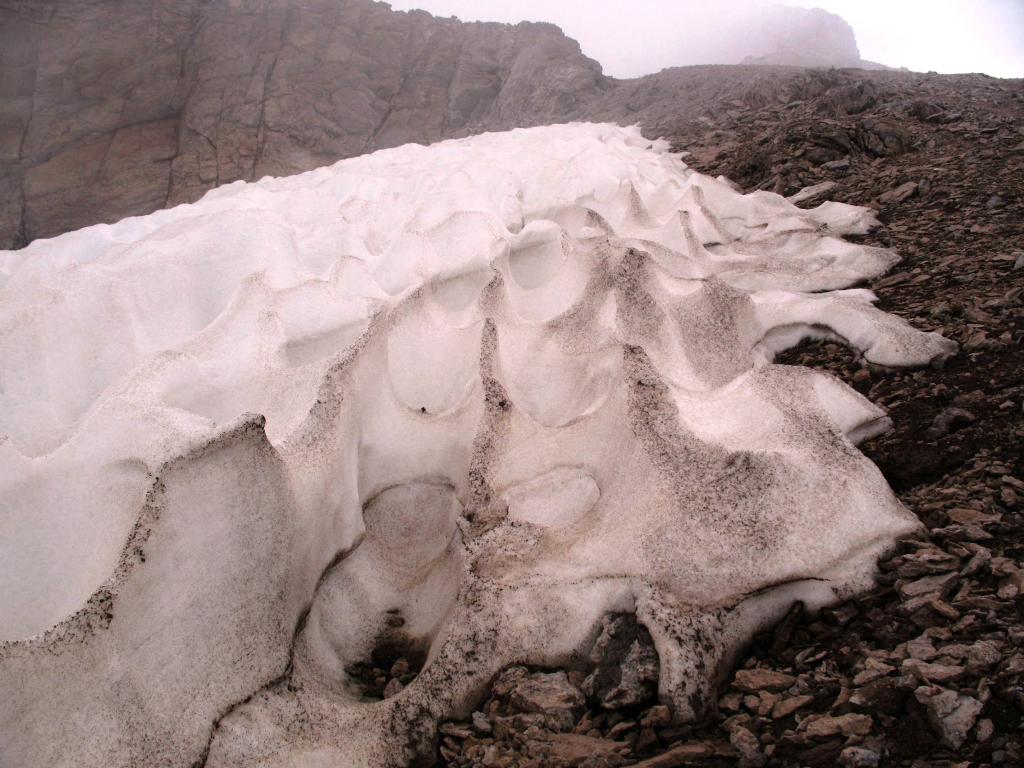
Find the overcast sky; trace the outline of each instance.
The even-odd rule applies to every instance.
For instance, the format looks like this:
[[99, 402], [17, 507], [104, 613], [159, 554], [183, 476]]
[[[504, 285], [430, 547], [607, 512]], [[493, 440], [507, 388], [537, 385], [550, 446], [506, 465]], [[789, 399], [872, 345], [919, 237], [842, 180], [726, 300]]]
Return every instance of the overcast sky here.
[[[541, 20], [556, 23], [570, 36], [578, 40], [586, 54], [602, 63], [606, 74], [631, 78], [670, 66], [706, 63], [737, 63], [751, 43], [752, 21], [760, 8], [781, 4], [776, 0], [530, 0], [394, 0], [391, 4], [397, 11], [418, 7], [440, 16], [456, 16], [462, 19], [511, 22]], [[824, 8], [842, 16], [854, 29], [862, 58], [918, 71], [957, 72], [981, 72], [1002, 77], [1024, 77], [1024, 0], [790, 0], [786, 5]]]

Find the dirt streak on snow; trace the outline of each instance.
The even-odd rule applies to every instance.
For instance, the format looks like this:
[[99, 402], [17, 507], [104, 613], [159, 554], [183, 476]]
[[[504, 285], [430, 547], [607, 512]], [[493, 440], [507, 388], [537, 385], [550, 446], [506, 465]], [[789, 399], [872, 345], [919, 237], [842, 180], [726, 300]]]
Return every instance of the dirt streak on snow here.
[[[776, 353], [808, 337], [840, 338], [877, 365], [923, 365], [951, 354], [956, 345], [875, 309], [871, 292], [845, 287], [888, 270], [895, 254], [840, 239], [874, 226], [868, 210], [831, 202], [807, 211], [772, 193], [739, 194], [726, 181], [691, 172], [664, 145], [617, 126], [573, 123], [384, 151], [290, 178], [222, 186], [198, 203], [79, 231], [0, 255], [0, 628], [0, 686], [11, 693], [0, 705], [4, 764], [189, 765], [208, 750], [207, 763], [399, 765], [430, 743], [436, 721], [465, 711], [500, 667], [513, 662], [553, 663], [587, 647], [607, 611], [634, 610], [651, 632], [661, 660], [660, 694], [678, 720], [699, 714], [719, 667], [750, 634], [799, 599], [821, 606], [868, 584], [878, 555], [917, 524], [853, 444], [885, 427], [884, 413], [835, 378], [770, 362]], [[389, 636], [415, 640], [428, 650], [424, 671], [398, 695], [371, 707], [357, 701], [342, 670]], [[289, 677], [224, 713], [290, 669]]]

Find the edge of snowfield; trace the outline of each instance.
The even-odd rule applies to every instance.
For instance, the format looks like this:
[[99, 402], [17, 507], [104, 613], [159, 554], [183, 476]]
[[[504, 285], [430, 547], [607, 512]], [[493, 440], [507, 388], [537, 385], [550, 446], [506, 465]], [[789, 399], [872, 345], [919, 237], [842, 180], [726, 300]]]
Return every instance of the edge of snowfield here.
[[[806, 211], [771, 193], [738, 194], [725, 180], [698, 175], [636, 128], [573, 123], [386, 150], [293, 177], [227, 185], [193, 204], [76, 232], [0, 255], [0, 639], [0, 761], [4, 766], [261, 765], [398, 766], [430, 746], [437, 720], [467, 713], [494, 674], [509, 663], [562, 664], [590, 644], [606, 611], [635, 610], [654, 638], [661, 661], [660, 695], [680, 721], [699, 715], [732, 653], [797, 599], [817, 608], [869, 585], [880, 553], [918, 525], [854, 444], [887, 428], [884, 412], [828, 374], [769, 363], [776, 352], [812, 335], [840, 338], [876, 365], [927, 365], [955, 352], [955, 344], [874, 309], [871, 292], [845, 287], [887, 271], [894, 254], [841, 240], [876, 224], [865, 208], [829, 203]], [[421, 641], [430, 651], [423, 671], [402, 693], [378, 703], [361, 702], [342, 671], [386, 638]]]

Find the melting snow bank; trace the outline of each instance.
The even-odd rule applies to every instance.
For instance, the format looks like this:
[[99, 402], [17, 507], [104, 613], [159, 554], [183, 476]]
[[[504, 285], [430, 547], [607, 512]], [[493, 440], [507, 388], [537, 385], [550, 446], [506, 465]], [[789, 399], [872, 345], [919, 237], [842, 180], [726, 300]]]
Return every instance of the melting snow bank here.
[[[430, 742], [436, 720], [466, 714], [495, 672], [509, 663], [556, 664], [589, 647], [607, 611], [636, 611], [655, 639], [661, 663], [660, 695], [681, 721], [697, 715], [729, 654], [798, 598], [818, 607], [869, 584], [877, 555], [917, 524], [853, 443], [886, 427], [883, 412], [828, 374], [770, 364], [773, 354], [807, 336], [836, 336], [881, 365], [923, 365], [951, 354], [956, 345], [874, 309], [870, 291], [840, 289], [888, 270], [895, 255], [839, 239], [875, 224], [868, 210], [831, 202], [806, 211], [771, 193], [738, 194], [726, 181], [699, 175], [634, 129], [576, 123], [377, 152], [302, 175], [219, 188], [199, 202], [0, 253], [0, 645], [0, 761], [5, 765], [400, 765]], [[377, 704], [361, 703], [343, 669], [388, 639], [414, 640], [428, 650], [426, 668], [402, 693]]]

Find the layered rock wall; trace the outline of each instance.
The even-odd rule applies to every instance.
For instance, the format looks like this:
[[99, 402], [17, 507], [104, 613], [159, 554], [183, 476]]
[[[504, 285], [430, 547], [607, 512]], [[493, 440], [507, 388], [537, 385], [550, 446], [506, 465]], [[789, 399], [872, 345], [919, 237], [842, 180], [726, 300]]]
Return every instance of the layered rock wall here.
[[598, 64], [584, 57], [577, 43], [549, 24], [466, 24], [420, 12], [400, 13], [372, 0], [114, 0], [28, 0], [0, 5], [0, 248], [17, 247], [37, 238], [197, 199], [208, 189], [229, 182], [302, 171], [379, 148], [494, 129], [564, 120], [577, 112], [606, 85]]
[[[633, 80], [609, 79], [575, 42], [550, 23], [463, 23], [454, 18], [440, 19], [421, 11], [395, 12], [387, 4], [368, 0], [6, 0], [0, 4], [0, 249], [21, 247], [32, 240], [196, 200], [211, 188], [230, 182], [305, 171], [374, 150], [414, 142], [425, 143], [487, 131], [578, 120], [641, 124], [649, 138], [690, 134], [696, 121], [709, 126], [740, 111], [813, 98], [847, 84], [826, 73], [771, 66], [705, 66], [674, 68]], [[824, 61], [807, 42], [807, 66], [862, 66], [851, 31], [840, 18], [810, 14], [803, 27], [792, 24], [771, 39], [779, 49], [794, 50], [812, 37], [838, 56]], [[872, 79], [858, 86], [916, 92], [925, 76], [906, 73], [872, 73]]]

